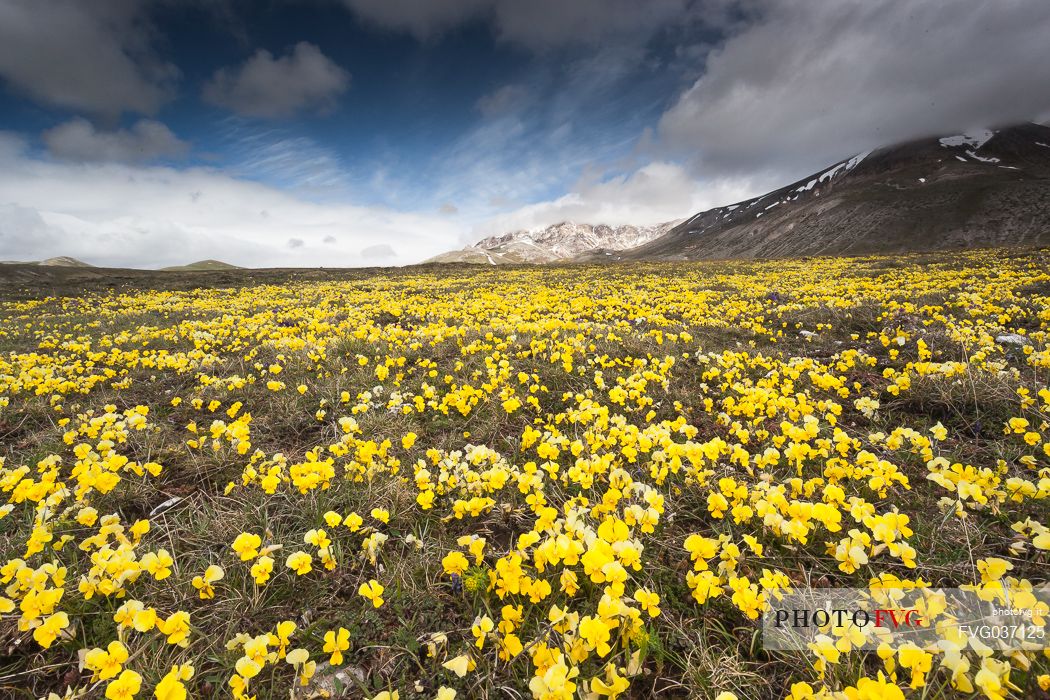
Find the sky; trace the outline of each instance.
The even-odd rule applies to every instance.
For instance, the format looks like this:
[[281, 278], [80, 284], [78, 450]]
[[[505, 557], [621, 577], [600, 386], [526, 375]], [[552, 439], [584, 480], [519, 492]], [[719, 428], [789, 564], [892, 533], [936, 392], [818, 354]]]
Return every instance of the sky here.
[[156, 268], [210, 258], [245, 266], [366, 266], [411, 264], [493, 234], [567, 221], [642, 225], [672, 220], [763, 193], [863, 150], [912, 138], [1050, 118], [1050, 2], [1039, 0], [286, 0], [0, 0], [0, 260], [36, 260], [65, 254], [95, 265]]

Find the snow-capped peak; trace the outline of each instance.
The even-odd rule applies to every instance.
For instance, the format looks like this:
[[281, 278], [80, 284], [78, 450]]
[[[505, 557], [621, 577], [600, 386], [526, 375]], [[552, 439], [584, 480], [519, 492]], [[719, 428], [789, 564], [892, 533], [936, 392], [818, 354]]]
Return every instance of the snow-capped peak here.
[[648, 226], [591, 224], [572, 222], [563, 222], [549, 226], [511, 232], [486, 238], [467, 249], [496, 253], [510, 261], [523, 262], [546, 262], [571, 259], [583, 253], [600, 248], [615, 251], [624, 250], [642, 245], [661, 236], [681, 221], [674, 221]]

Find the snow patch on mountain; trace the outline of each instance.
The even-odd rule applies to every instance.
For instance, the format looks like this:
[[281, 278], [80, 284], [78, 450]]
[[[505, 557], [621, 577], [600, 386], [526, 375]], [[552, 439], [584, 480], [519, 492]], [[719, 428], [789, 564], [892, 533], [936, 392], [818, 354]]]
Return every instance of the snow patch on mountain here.
[[982, 129], [954, 136], [939, 138], [940, 145], [946, 147], [956, 147], [966, 145], [971, 145], [974, 149], [978, 149], [994, 136], [994, 131], [987, 129]]
[[987, 163], [999, 163], [1001, 159], [994, 157], [985, 157], [978, 155], [975, 151], [971, 150], [966, 151], [967, 156], [979, 161]]
[[472, 248], [499, 254], [513, 262], [548, 262], [571, 259], [585, 252], [601, 248], [612, 251], [618, 251], [639, 246], [663, 235], [680, 221], [646, 226], [623, 225], [617, 226], [599, 225], [571, 222], [564, 222], [543, 228], [517, 231], [486, 238], [475, 244]]
[[438, 262], [473, 262], [486, 261], [492, 265], [514, 263], [546, 263], [570, 260], [584, 253], [600, 249], [607, 251], [621, 251], [642, 245], [658, 238], [683, 221], [678, 220], [649, 226], [591, 224], [571, 222], [564, 222], [550, 226], [512, 232], [488, 237], [462, 250], [443, 254], [431, 260]]

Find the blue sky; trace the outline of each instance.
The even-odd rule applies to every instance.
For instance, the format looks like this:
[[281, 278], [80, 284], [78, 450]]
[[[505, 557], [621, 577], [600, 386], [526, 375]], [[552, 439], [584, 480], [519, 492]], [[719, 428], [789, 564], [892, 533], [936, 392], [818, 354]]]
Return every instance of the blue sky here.
[[[178, 157], [155, 160], [184, 166], [211, 166], [314, 198], [423, 211], [454, 207], [476, 216], [559, 196], [579, 178], [616, 170], [698, 69], [700, 61], [675, 60], [676, 47], [661, 30], [612, 47], [571, 41], [539, 47], [499, 39], [485, 19], [476, 18], [426, 37], [375, 25], [340, 3], [263, 2], [220, 6], [177, 4], [158, 6], [148, 17], [155, 57], [178, 68], [170, 97], [150, 116], [192, 146]], [[288, 56], [301, 41], [310, 45], [347, 76], [346, 86], [324, 100], [306, 101], [288, 113], [266, 118], [209, 102], [201, 92], [219, 68], [242, 66], [262, 49], [274, 57]], [[39, 135], [85, 112], [39, 103], [8, 82], [0, 100], [4, 128], [29, 134], [32, 146], [45, 150]], [[130, 127], [143, 116], [132, 109], [116, 114], [91, 115], [107, 128]], [[717, 29], [698, 23], [691, 42], [717, 42]]]
[[0, 0], [0, 260], [76, 253], [94, 263], [153, 267], [212, 256], [247, 265], [406, 264], [500, 231], [573, 220], [595, 223], [657, 223], [755, 194], [864, 149], [904, 138], [991, 123], [1047, 118], [1050, 80], [1025, 68], [1046, 60], [1050, 5], [1032, 0], [1001, 6], [962, 0], [952, 15], [909, 3], [838, 0], [821, 5], [795, 0], [443, 0], [265, 0], [144, 0]]

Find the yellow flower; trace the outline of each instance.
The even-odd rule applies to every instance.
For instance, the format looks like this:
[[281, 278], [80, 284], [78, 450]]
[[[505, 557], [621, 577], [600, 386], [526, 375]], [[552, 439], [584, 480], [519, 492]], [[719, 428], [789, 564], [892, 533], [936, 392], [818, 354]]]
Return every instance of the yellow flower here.
[[563, 659], [559, 657], [556, 662], [552, 663], [543, 671], [538, 669], [536, 675], [530, 680], [529, 687], [535, 697], [544, 700], [571, 700], [576, 690], [576, 684], [572, 681], [578, 674], [578, 668], [567, 666]]
[[605, 657], [611, 650], [609, 643], [611, 637], [608, 625], [602, 619], [597, 617], [585, 616], [580, 621], [578, 630], [581, 639], [585, 641], [590, 649], [594, 649], [600, 657]]
[[262, 668], [262, 664], [255, 660], [246, 656], [239, 658], [235, 664], [235, 668], [239, 676], [246, 680], [253, 678], [261, 672]]
[[464, 678], [473, 665], [473, 662], [469, 655], [464, 654], [448, 660], [443, 663], [443, 667], [452, 672], [460, 678]]
[[661, 612], [659, 607], [660, 597], [657, 593], [652, 592], [645, 588], [641, 588], [636, 591], [633, 598], [639, 603], [640, 607], [652, 617], [657, 617]]
[[148, 572], [158, 581], [162, 580], [170, 576], [174, 561], [166, 549], [161, 549], [156, 552], [148, 552], [140, 559], [140, 563], [144, 569]]
[[127, 648], [119, 641], [115, 640], [110, 642], [106, 649], [92, 649], [87, 652], [84, 658], [85, 667], [93, 672], [93, 680], [107, 680], [114, 677], [121, 671], [123, 663], [127, 661], [129, 656]]
[[172, 666], [171, 670], [159, 681], [154, 691], [155, 699], [160, 700], [186, 700], [188, 694], [183, 682], [191, 679], [195, 673], [192, 665], [185, 664]]
[[274, 559], [265, 555], [258, 558], [252, 566], [250, 572], [254, 580], [257, 585], [263, 585], [270, 579], [274, 565]]
[[442, 560], [442, 565], [445, 573], [462, 575], [467, 570], [469, 563], [464, 554], [458, 551], [450, 551]]
[[295, 622], [287, 620], [279, 622], [275, 628], [275, 634], [271, 635], [270, 643], [277, 646], [277, 654], [278, 658], [284, 658], [286, 654], [286, 650], [290, 642], [290, 638], [297, 628]]
[[248, 561], [258, 556], [262, 540], [260, 536], [253, 533], [241, 532], [235, 539], [230, 548], [239, 555], [241, 561]]
[[192, 579], [191, 583], [199, 592], [200, 599], [210, 599], [214, 598], [215, 594], [213, 583], [223, 578], [225, 574], [224, 570], [220, 566], [212, 564], [208, 567], [202, 576], [197, 576]]
[[323, 651], [331, 655], [329, 662], [334, 666], [342, 663], [343, 657], [342, 652], [350, 648], [349, 640], [350, 632], [346, 628], [341, 627], [336, 630], [326, 632], [324, 636], [324, 642]]
[[303, 539], [304, 543], [311, 544], [321, 549], [327, 549], [331, 544], [331, 540], [324, 529], [311, 529], [305, 534]]
[[846, 700], [904, 700], [905, 696], [902, 690], [893, 683], [887, 680], [880, 671], [877, 680], [866, 677], [859, 679], [855, 687], [848, 687], [843, 690]]
[[629, 681], [625, 677], [618, 675], [616, 667], [612, 664], [607, 664], [605, 679], [598, 677], [591, 680], [590, 688], [592, 692], [600, 696], [606, 696], [611, 699], [618, 697], [626, 691], [630, 685]]
[[108, 700], [132, 700], [139, 691], [141, 687], [141, 676], [136, 672], [129, 670], [124, 670], [116, 679], [111, 681], [106, 687], [105, 696]]
[[69, 624], [69, 617], [65, 612], [60, 611], [45, 618], [42, 624], [35, 629], [33, 635], [35, 640], [45, 649], [49, 648], [54, 641], [59, 635]]
[[980, 572], [982, 582], [986, 583], [1000, 580], [1008, 571], [1013, 569], [1013, 565], [1009, 562], [1003, 559], [995, 557], [980, 559], [976, 562], [978, 571]]
[[183, 611], [178, 611], [173, 613], [166, 619], [157, 621], [157, 630], [167, 637], [167, 643], [175, 645], [186, 646], [186, 641], [191, 630], [190, 623], [190, 613]]
[[1008, 422], [1009, 429], [1016, 434], [1020, 434], [1025, 433], [1030, 424], [1027, 419], [1019, 417], [1011, 417]]
[[479, 649], [483, 648], [484, 642], [487, 635], [493, 631], [495, 625], [491, 618], [486, 615], [477, 618], [474, 622], [471, 629], [476, 641], [475, 644]]
[[300, 551], [295, 551], [286, 558], [286, 564], [287, 568], [292, 569], [298, 575], [304, 575], [312, 571], [312, 556], [306, 552]]
[[382, 594], [385, 589], [378, 581], [372, 579], [367, 582], [360, 585], [358, 592], [361, 596], [371, 601], [374, 607], [378, 608], [382, 606], [384, 601]]
[[306, 649], [298, 648], [288, 652], [286, 656], [286, 662], [291, 665], [296, 666], [302, 665], [304, 663], [309, 659], [309, 653]]

